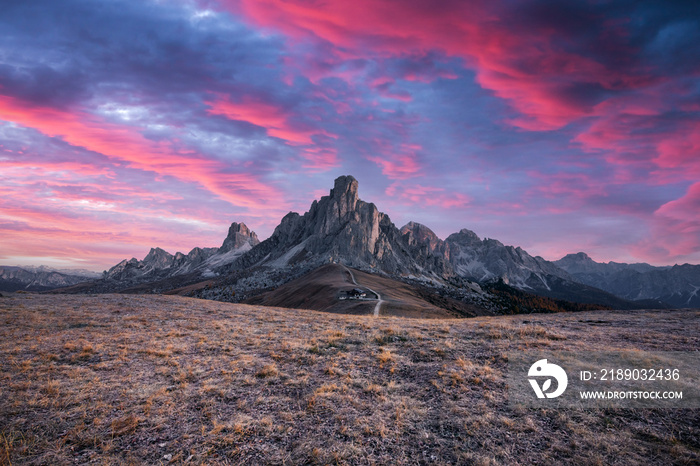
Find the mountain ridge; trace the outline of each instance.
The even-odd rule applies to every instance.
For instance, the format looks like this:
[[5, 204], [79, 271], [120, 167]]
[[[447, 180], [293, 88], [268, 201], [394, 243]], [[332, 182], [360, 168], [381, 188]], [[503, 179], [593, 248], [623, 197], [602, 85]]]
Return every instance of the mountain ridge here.
[[644, 263], [629, 264], [613, 262], [603, 263], [595, 262], [586, 253], [580, 252], [573, 254], [569, 254], [554, 263], [571, 274], [573, 278], [582, 283], [602, 289], [622, 298], [635, 300], [658, 299], [676, 307], [700, 307], [700, 265], [694, 265], [688, 264], [668, 266], [654, 266]]
[[88, 271], [79, 270], [74, 274], [64, 269], [60, 270], [51, 268], [46, 266], [32, 266], [28, 267], [18, 266], [0, 266], [0, 291], [5, 291], [12, 292], [20, 290], [29, 291], [44, 291], [61, 287], [71, 286], [89, 280], [99, 277], [100, 274]]
[[[103, 291], [131, 290], [161, 292], [177, 288], [189, 288], [198, 281], [214, 280], [219, 291], [213, 292], [209, 283], [207, 290], [199, 292], [202, 297], [229, 300], [240, 300], [298, 277], [327, 263], [338, 263], [371, 273], [443, 287], [463, 286], [484, 293], [478, 284], [501, 282], [516, 289], [556, 299], [626, 308], [635, 305], [605, 289], [577, 277], [583, 271], [576, 269], [571, 273], [564, 267], [538, 256], [533, 256], [520, 247], [505, 245], [496, 239], [482, 238], [466, 227], [442, 240], [428, 227], [417, 222], [410, 222], [399, 228], [375, 204], [359, 199], [359, 182], [351, 175], [337, 177], [329, 194], [313, 201], [306, 213], [290, 212], [284, 216], [270, 237], [262, 241], [243, 223], [233, 222], [220, 248], [194, 248], [188, 254], [178, 253], [173, 255], [159, 248], [152, 248], [143, 260], [125, 259], [105, 273], [99, 284], [82, 288]], [[582, 253], [564, 262], [579, 261], [583, 266], [599, 267]], [[661, 306], [656, 297], [643, 297], [645, 306]], [[641, 270], [652, 266], [637, 264], [634, 268]]]
[[282, 267], [305, 260], [329, 262], [333, 260], [342, 261], [347, 265], [393, 274], [401, 273], [428, 274], [411, 256], [401, 239], [400, 231], [391, 221], [388, 215], [379, 211], [375, 204], [362, 201], [358, 195], [358, 182], [353, 176], [342, 176], [336, 179], [329, 195], [313, 201], [308, 211], [302, 215], [292, 211], [285, 216], [271, 236], [260, 244], [257, 248], [241, 256], [232, 266], [242, 268], [256, 266]]
[[171, 276], [184, 275], [189, 273], [200, 272], [202, 277], [211, 277], [217, 274], [211, 270], [231, 262], [242, 254], [250, 250], [260, 242], [255, 232], [251, 231], [244, 223], [233, 222], [229, 228], [228, 233], [220, 248], [203, 248], [195, 247], [187, 255], [177, 251], [174, 255], [158, 247], [151, 249], [141, 262], [135, 258], [124, 260], [103, 273], [103, 279], [134, 283], [146, 280], [157, 280]]

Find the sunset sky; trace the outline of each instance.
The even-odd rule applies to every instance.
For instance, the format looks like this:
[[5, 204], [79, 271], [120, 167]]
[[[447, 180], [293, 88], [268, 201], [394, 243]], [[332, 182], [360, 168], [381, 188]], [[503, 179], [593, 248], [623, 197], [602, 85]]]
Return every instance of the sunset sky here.
[[358, 179], [361, 199], [375, 203], [399, 228], [411, 219], [427, 225], [443, 238], [464, 227], [553, 261], [570, 252], [586, 251], [594, 260], [657, 264], [700, 263], [700, 2], [447, 0], [31, 0], [2, 3], [0, 15], [0, 263], [81, 267], [101, 271], [128, 257], [143, 258], [152, 246], [174, 252], [221, 245], [231, 221], [244, 222], [264, 240], [288, 211], [306, 212], [312, 200], [327, 194], [337, 176], [350, 174]]

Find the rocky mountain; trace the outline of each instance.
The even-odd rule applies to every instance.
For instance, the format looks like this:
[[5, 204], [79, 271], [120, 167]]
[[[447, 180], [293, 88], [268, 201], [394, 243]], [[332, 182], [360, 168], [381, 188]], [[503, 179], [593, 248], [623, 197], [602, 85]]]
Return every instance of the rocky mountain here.
[[43, 265], [38, 266], [21, 266], [21, 268], [27, 271], [36, 273], [41, 272], [57, 272], [65, 275], [69, 275], [79, 277], [83, 277], [86, 279], [92, 279], [99, 278], [102, 274], [98, 272], [86, 269], [62, 268], [56, 268]]
[[337, 178], [329, 194], [312, 203], [309, 211], [302, 215], [292, 211], [286, 215], [270, 237], [232, 264], [233, 268], [241, 269], [255, 266], [274, 268], [280, 268], [303, 263], [321, 264], [331, 262], [341, 262], [350, 266], [382, 272], [391, 275], [416, 275], [437, 278], [444, 272], [449, 273], [445, 259], [439, 254], [426, 249], [424, 257], [431, 260], [416, 260], [408, 243], [386, 214], [380, 212], [374, 204], [361, 201], [358, 196], [358, 181], [350, 175]]
[[551, 288], [550, 277], [557, 277], [564, 280], [572, 280], [570, 275], [552, 263], [538, 256], [534, 257], [530, 255], [520, 247], [506, 246], [498, 240], [486, 238], [482, 240], [473, 232], [463, 228], [460, 232], [451, 235], [445, 240], [451, 249], [450, 259], [455, 271], [459, 275], [480, 282], [490, 281], [501, 278], [507, 284], [519, 289], [542, 289], [546, 290]]
[[220, 248], [203, 248], [195, 247], [186, 255], [180, 252], [173, 255], [160, 248], [152, 248], [142, 261], [137, 259], [124, 260], [104, 273], [103, 280], [119, 284], [123, 287], [192, 273], [201, 278], [210, 278], [217, 275], [216, 270], [229, 264], [246, 252], [250, 250], [260, 242], [255, 232], [249, 230], [245, 224], [234, 223], [230, 226], [228, 234]]
[[228, 234], [218, 252], [220, 254], [224, 254], [234, 250], [239, 251], [247, 245], [251, 247], [256, 245], [260, 242], [255, 232], [251, 231], [244, 223], [240, 223], [233, 222], [229, 229]]
[[313, 202], [308, 212], [302, 215], [292, 211], [283, 218], [271, 237], [233, 263], [232, 267], [239, 269], [255, 266], [282, 267], [306, 261], [322, 262], [337, 261], [358, 268], [380, 271], [392, 276], [411, 276], [437, 280], [457, 276], [479, 282], [501, 279], [517, 288], [540, 290], [550, 290], [550, 277], [571, 281], [569, 274], [540, 257], [533, 257], [520, 248], [505, 245], [494, 239], [481, 239], [474, 233], [465, 229], [452, 235], [443, 241], [427, 227], [412, 221], [398, 230], [387, 214], [379, 211], [375, 205], [358, 199], [358, 181], [353, 176], [342, 176], [335, 180], [334, 186], [329, 195]]
[[[551, 298], [589, 304], [599, 304], [610, 307], [627, 309], [639, 306], [604, 291], [578, 282], [566, 272], [552, 263], [538, 256], [533, 257], [520, 247], [507, 246], [497, 240], [486, 238], [482, 240], [472, 231], [464, 229], [442, 241], [429, 228], [411, 221], [400, 230], [412, 256], [443, 278], [457, 277], [472, 282], [484, 284], [500, 282], [520, 290]], [[659, 303], [644, 303], [644, 306], [658, 307]]]
[[79, 271], [74, 274], [67, 270], [60, 272], [54, 269], [44, 266], [34, 267], [0, 266], [0, 291], [16, 291], [20, 290], [31, 291], [41, 291], [70, 286], [93, 279], [99, 274], [83, 271]]
[[308, 212], [302, 215], [292, 212], [286, 215], [270, 237], [232, 263], [228, 271], [239, 271], [254, 268], [262, 269], [257, 276], [265, 278], [266, 283], [275, 281], [267, 278], [283, 268], [289, 271], [289, 275], [312, 269], [328, 262], [337, 262], [370, 272], [446, 285], [451, 280], [459, 279], [465, 287], [474, 282], [482, 283], [500, 281], [519, 289], [553, 298], [588, 303], [596, 303], [619, 308], [630, 308], [634, 305], [601, 290], [577, 282], [565, 271], [540, 257], [533, 257], [521, 248], [505, 245], [494, 239], [481, 239], [474, 233], [465, 229], [442, 240], [426, 226], [412, 221], [398, 230], [387, 214], [379, 211], [375, 205], [358, 199], [358, 181], [350, 175], [337, 178], [329, 195], [313, 202]]
[[576, 281], [602, 289], [622, 298], [630, 300], [657, 299], [665, 302], [675, 307], [700, 307], [700, 265], [675, 265], [671, 267], [657, 267], [644, 263], [629, 264], [612, 262], [604, 263], [595, 262], [583, 252], [570, 254], [554, 263], [562, 269], [567, 271]]
[[[328, 195], [314, 201], [305, 214], [290, 212], [285, 216], [269, 238], [261, 242], [244, 224], [233, 223], [220, 248], [195, 248], [187, 254], [177, 253], [173, 255], [159, 248], [153, 248], [143, 260], [125, 260], [110, 269], [94, 287], [80, 287], [79, 293], [126, 290], [133, 292], [165, 292], [169, 290], [187, 290], [201, 297], [230, 300], [240, 300], [279, 286], [331, 262], [372, 273], [409, 281], [420, 286], [442, 287], [449, 296], [474, 296], [486, 292], [479, 286], [498, 283], [549, 298], [609, 306], [613, 308], [655, 307], [663, 304], [656, 301], [633, 303], [627, 299], [658, 298], [665, 295], [662, 284], [646, 294], [608, 286], [612, 272], [640, 274], [652, 279], [657, 270], [646, 264], [598, 264], [569, 258], [556, 263], [529, 254], [521, 248], [506, 245], [494, 239], [482, 239], [466, 228], [442, 240], [426, 226], [412, 221], [398, 229], [387, 214], [380, 212], [376, 206], [359, 198], [357, 180], [351, 176], [342, 176], [336, 179]], [[690, 294], [698, 289], [689, 289], [685, 296], [687, 303], [695, 302]], [[465, 295], [456, 289], [469, 290]], [[207, 283], [198, 288], [196, 283]]]
[[593, 261], [585, 252], [580, 252], [575, 254], [569, 254], [561, 259], [553, 262], [559, 267], [565, 270], [573, 276], [589, 276], [591, 280], [596, 278], [602, 279], [601, 283], [614, 274], [622, 271], [633, 270], [640, 273], [644, 273], [655, 270], [666, 269], [670, 267], [655, 267], [645, 263], [639, 263], [631, 264], [611, 262], [605, 263], [600, 263]]
[[424, 265], [424, 268], [431, 271], [441, 277], [445, 278], [454, 274], [454, 270], [450, 260], [450, 245], [436, 236], [434, 232], [427, 227], [417, 222], [409, 222], [400, 229], [401, 238], [406, 248], [413, 259], [417, 262]]
[[161, 278], [167, 276], [171, 276], [186, 273], [195, 268], [214, 254], [218, 250], [215, 248], [195, 248], [186, 255], [179, 252], [173, 255], [160, 248], [152, 248], [142, 261], [135, 258], [128, 260], [124, 260], [110, 269], [104, 274], [104, 278], [109, 280], [126, 281]]

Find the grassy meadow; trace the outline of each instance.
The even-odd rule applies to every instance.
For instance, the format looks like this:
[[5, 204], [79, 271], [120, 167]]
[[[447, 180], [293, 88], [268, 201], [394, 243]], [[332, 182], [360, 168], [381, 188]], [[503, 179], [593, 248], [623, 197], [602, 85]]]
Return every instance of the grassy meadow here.
[[505, 377], [507, 351], [543, 348], [577, 351], [631, 348], [672, 351], [700, 350], [700, 311], [609, 311], [446, 320], [341, 315], [209, 301], [175, 296], [14, 294], [0, 299], [0, 464], [417, 464], [700, 464], [700, 410], [544, 410], [509, 407], [506, 396]]

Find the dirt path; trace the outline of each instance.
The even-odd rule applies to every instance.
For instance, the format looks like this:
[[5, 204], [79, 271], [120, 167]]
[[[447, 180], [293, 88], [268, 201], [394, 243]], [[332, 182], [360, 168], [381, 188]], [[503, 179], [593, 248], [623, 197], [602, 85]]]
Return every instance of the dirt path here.
[[[373, 293], [377, 296], [377, 302], [374, 308], [373, 313], [374, 317], [378, 317], [381, 306], [383, 302], [380, 294], [374, 290], [366, 286], [363, 286], [368, 290]], [[353, 284], [357, 286], [362, 286], [357, 283], [353, 273], [347, 266], [343, 266], [350, 275]]]

